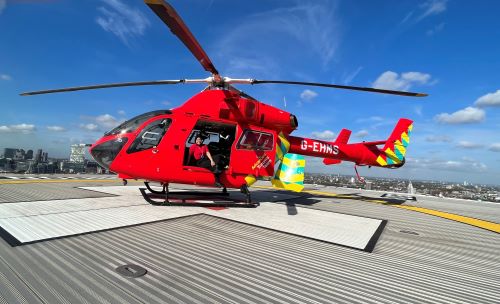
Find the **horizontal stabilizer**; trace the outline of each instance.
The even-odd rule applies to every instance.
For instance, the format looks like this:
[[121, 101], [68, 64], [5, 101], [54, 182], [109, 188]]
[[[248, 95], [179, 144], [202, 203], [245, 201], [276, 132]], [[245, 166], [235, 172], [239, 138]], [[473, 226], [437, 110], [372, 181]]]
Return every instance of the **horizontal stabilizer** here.
[[341, 162], [341, 160], [337, 159], [324, 158], [323, 161], [324, 164], [327, 165], [331, 165], [340, 164]]
[[346, 129], [342, 129], [339, 134], [336, 140], [335, 141], [336, 144], [347, 144], [349, 139], [352, 132], [351, 130]]
[[305, 187], [303, 185], [304, 177], [305, 159], [302, 155], [287, 153], [284, 157], [281, 163], [276, 171], [275, 175], [271, 181], [273, 186], [276, 188], [284, 189], [299, 192]]

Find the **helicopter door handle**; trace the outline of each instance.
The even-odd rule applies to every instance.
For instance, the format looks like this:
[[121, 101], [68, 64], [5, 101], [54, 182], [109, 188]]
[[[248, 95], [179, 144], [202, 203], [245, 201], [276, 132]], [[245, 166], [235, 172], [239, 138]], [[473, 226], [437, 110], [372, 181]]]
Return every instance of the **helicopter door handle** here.
[[155, 148], [155, 149], [152, 150], [152, 153], [155, 154], [159, 152], [159, 150]]

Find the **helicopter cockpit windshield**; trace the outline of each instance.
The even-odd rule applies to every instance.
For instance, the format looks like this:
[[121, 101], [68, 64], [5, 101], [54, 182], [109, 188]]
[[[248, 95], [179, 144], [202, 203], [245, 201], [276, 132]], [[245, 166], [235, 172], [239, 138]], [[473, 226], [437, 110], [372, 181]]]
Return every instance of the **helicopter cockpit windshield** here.
[[164, 114], [169, 114], [173, 113], [169, 110], [156, 110], [158, 111], [153, 111], [142, 114], [124, 122], [110, 131], [106, 132], [105, 135], [112, 135], [128, 133], [135, 131], [138, 127], [146, 121], [153, 117]]

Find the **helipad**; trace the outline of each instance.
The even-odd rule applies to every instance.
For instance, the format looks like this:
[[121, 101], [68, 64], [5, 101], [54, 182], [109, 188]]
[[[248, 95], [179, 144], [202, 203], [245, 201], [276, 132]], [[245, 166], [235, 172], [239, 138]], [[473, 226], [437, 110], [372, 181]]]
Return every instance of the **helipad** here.
[[272, 203], [298, 197], [278, 192], [266, 198], [261, 197], [261, 205], [258, 209], [236, 208], [227, 208], [220, 210], [196, 207], [177, 207], [153, 206], [142, 201], [137, 186], [128, 187], [116, 186], [114, 187], [82, 187], [84, 189], [114, 196], [108, 197], [58, 200], [54, 201], [34, 201], [0, 205], [0, 226], [7, 241], [13, 245], [20, 245], [40, 241], [154, 222], [182, 217], [204, 214], [305, 237], [367, 251], [372, 251], [385, 224], [385, 220], [349, 215], [327, 211], [296, 207], [293, 216], [287, 212], [287, 205]]
[[[15, 184], [0, 183], [0, 198], [4, 201], [16, 194], [11, 201], [0, 204], [0, 222], [6, 239], [0, 239], [0, 303], [208, 303], [354, 303], [494, 303], [498, 301], [500, 286], [500, 237], [498, 233], [469, 224], [397, 206], [416, 207], [479, 219], [495, 224], [500, 216], [500, 205], [475, 202], [457, 202], [423, 198], [384, 205], [382, 193], [332, 188], [308, 188], [306, 193], [297, 194], [269, 189], [253, 189], [253, 197], [262, 203], [259, 208], [213, 210], [205, 208], [164, 207], [147, 205], [137, 191], [138, 183], [125, 187], [119, 186], [119, 181], [92, 178], [75, 180], [28, 180]], [[128, 268], [143, 275], [136, 277], [126, 276], [116, 269]], [[379, 231], [379, 238], [370, 251], [365, 247]]]

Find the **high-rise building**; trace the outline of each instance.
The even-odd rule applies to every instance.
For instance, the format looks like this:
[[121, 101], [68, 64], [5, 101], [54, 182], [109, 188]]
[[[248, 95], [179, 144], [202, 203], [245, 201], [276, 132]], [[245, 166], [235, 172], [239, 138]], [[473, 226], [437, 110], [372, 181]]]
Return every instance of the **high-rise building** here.
[[4, 151], [3, 156], [4, 154], [4, 158], [10, 158], [10, 159], [14, 158], [15, 154], [17, 150], [18, 149], [10, 148], [5, 148]]
[[24, 149], [17, 149], [15, 152], [13, 159], [16, 160], [24, 160], [25, 154], [25, 153]]
[[34, 158], [34, 159], [36, 162], [40, 162], [42, 157], [42, 149], [38, 149], [36, 154]]
[[42, 152], [41, 161], [44, 162], [48, 162], [48, 152]]
[[31, 149], [27, 151], [25, 155], [25, 160], [29, 160], [33, 159], [33, 149], [32, 151]]
[[71, 147], [70, 161], [72, 162], [81, 163], [83, 164], [85, 160], [84, 154], [86, 145], [84, 144], [72, 144]]

